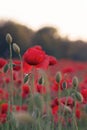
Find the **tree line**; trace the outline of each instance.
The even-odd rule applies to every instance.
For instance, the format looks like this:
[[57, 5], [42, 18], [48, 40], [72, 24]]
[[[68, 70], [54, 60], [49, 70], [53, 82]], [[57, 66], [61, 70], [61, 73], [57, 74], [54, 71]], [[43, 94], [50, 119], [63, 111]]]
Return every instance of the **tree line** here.
[[[87, 61], [87, 46], [86, 42], [80, 40], [74, 41], [70, 41], [67, 37], [63, 38], [62, 37], [59, 32], [55, 27], [48, 26], [41, 28], [36, 31], [23, 25], [10, 21], [1, 21], [0, 24], [0, 57], [7, 58], [9, 58], [9, 48], [5, 38], [6, 34], [9, 33], [11, 34], [13, 38], [13, 42], [15, 42], [20, 46], [21, 50], [21, 54], [23, 55], [23, 54], [26, 50], [26, 49], [35, 45], [41, 45], [44, 50], [45, 50], [47, 54], [52, 55], [59, 59], [64, 58], [76, 60]], [[14, 51], [13, 54], [13, 58], [17, 57], [17, 56]]]

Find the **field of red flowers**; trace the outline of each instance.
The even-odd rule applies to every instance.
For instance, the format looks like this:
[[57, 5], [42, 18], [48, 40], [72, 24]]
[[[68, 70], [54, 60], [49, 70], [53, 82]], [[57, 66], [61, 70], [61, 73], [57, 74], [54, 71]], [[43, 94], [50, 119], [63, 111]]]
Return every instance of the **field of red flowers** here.
[[[87, 62], [81, 62], [62, 59], [58, 61], [55, 57], [47, 55], [41, 47], [42, 46], [35, 46], [31, 48], [28, 48], [21, 58], [20, 50], [19, 46], [15, 43], [12, 43], [12, 38], [10, 34], [7, 34], [6, 39], [9, 45], [10, 55], [9, 59], [0, 58], [0, 130], [16, 130], [14, 129], [21, 130], [57, 130], [71, 130], [69, 129], [76, 130], [87, 130], [87, 123], [86, 125], [87, 117]], [[14, 51], [18, 54], [18, 59], [12, 59], [12, 46]]]

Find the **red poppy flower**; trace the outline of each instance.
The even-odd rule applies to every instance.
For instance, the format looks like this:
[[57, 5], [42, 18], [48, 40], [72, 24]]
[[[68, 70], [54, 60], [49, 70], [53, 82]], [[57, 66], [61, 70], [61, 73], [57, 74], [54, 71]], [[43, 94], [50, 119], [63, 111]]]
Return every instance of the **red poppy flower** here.
[[51, 87], [52, 91], [57, 92], [58, 92], [59, 86], [59, 85], [55, 80], [53, 84]]
[[71, 73], [75, 72], [75, 71], [74, 67], [65, 67], [67, 68], [63, 68], [62, 72], [65, 73]]
[[21, 110], [21, 106], [17, 105], [16, 107], [16, 111], [20, 111]]
[[83, 95], [84, 101], [82, 102], [87, 103], [87, 89], [82, 89], [81, 91], [82, 97]]
[[[29, 73], [29, 72], [32, 68], [32, 66], [27, 63], [28, 62], [23, 61], [23, 72], [25, 73]], [[13, 69], [15, 71], [20, 71], [21, 67], [21, 62], [18, 60], [14, 60], [13, 63], [14, 64]]]
[[52, 109], [52, 113], [53, 115], [57, 114], [58, 110], [58, 105], [54, 106]]
[[56, 99], [52, 100], [51, 105], [52, 108], [56, 106], [58, 106], [59, 102], [58, 104], [58, 98], [54, 98]]
[[80, 119], [81, 115], [81, 111], [78, 109], [77, 108], [75, 113], [77, 118]]
[[79, 85], [80, 90], [85, 89], [87, 88], [87, 87], [86, 83], [82, 82], [80, 82]]
[[29, 95], [23, 92], [22, 93], [21, 95], [23, 99], [27, 98], [28, 96]]
[[[74, 102], [73, 98], [69, 96], [67, 102], [67, 106], [70, 106], [68, 107], [73, 108], [74, 104]], [[61, 103], [65, 104], [66, 100], [66, 97], [62, 97], [60, 100]]]
[[6, 113], [2, 113], [1, 115], [0, 113], [0, 123], [5, 123], [6, 122], [7, 114]]
[[7, 84], [10, 83], [10, 78], [6, 78], [5, 81]]
[[1, 88], [0, 89], [0, 99], [4, 100], [2, 99], [8, 100], [8, 96], [9, 96], [8, 92], [7, 92]]
[[41, 49], [43, 48], [39, 47], [35, 46], [35, 47], [30, 48], [24, 53], [23, 57], [24, 61], [26, 61], [28, 64], [33, 65], [37, 65], [41, 63], [41, 61], [42, 63], [45, 58], [45, 52]]
[[7, 62], [5, 59], [1, 58], [0, 59], [0, 70]]
[[49, 65], [55, 65], [57, 63], [57, 59], [53, 56], [49, 56]]
[[16, 80], [17, 79], [17, 75], [14, 71], [13, 73], [13, 80]]
[[24, 73], [28, 73], [32, 70], [32, 66], [28, 64], [28, 63], [24, 61], [23, 64], [23, 71]]
[[42, 49], [41, 46], [35, 46], [31, 48], [30, 48], [25, 52], [23, 56], [24, 62], [25, 62], [30, 65], [33, 66], [37, 67], [35, 68], [40, 68], [47, 69], [49, 65], [49, 58]]
[[8, 109], [8, 104], [7, 103], [3, 103], [2, 105], [1, 103], [1, 113], [7, 113]]
[[21, 85], [22, 81], [23, 80], [19, 79], [16, 81], [18, 87]]
[[18, 71], [21, 69], [21, 65], [19, 64], [21, 64], [19, 60], [13, 60], [13, 65], [14, 63], [13, 70]]
[[28, 109], [28, 105], [27, 104], [23, 104], [21, 108], [23, 111], [27, 111]]
[[51, 105], [51, 109], [54, 120], [55, 123], [58, 122], [58, 98], [54, 98], [56, 99], [52, 100]]
[[45, 94], [46, 92], [46, 87], [42, 85], [38, 84], [36, 86], [36, 91], [42, 94]]
[[23, 93], [28, 94], [29, 94], [30, 90], [28, 85], [23, 85], [22, 89]]

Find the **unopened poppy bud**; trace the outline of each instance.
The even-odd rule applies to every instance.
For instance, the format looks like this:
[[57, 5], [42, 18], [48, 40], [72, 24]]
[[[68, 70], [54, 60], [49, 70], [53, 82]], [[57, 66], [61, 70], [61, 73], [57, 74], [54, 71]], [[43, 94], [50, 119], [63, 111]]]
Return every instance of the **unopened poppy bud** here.
[[56, 82], [58, 82], [58, 84], [61, 80], [62, 79], [61, 72], [57, 72], [56, 77]]
[[13, 50], [18, 54], [20, 54], [20, 47], [15, 43], [13, 43]]
[[41, 77], [40, 78], [38, 81], [39, 84], [44, 84], [44, 79], [45, 78]]
[[67, 87], [67, 82], [65, 80], [62, 84], [62, 89], [66, 89]]
[[6, 40], [10, 45], [12, 42], [12, 38], [11, 34], [7, 33], [6, 36]]
[[68, 106], [64, 105], [63, 107], [64, 107], [65, 112], [70, 113], [72, 112], [72, 109]]
[[24, 78], [24, 82], [25, 84], [28, 80], [31, 74], [31, 73], [27, 74], [26, 74]]
[[78, 86], [78, 78], [75, 76], [73, 79], [72, 83], [73, 87], [73, 89], [76, 89]]
[[83, 97], [81, 93], [76, 91], [75, 94], [75, 98], [76, 96], [77, 101], [82, 102], [83, 102]]

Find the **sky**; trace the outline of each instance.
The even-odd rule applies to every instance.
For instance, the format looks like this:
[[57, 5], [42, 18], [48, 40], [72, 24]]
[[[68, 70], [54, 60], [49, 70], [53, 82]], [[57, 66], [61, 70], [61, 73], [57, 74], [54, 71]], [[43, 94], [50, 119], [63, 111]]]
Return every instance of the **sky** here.
[[0, 19], [13, 20], [22, 24], [27, 25], [27, 26], [36, 30], [42, 27], [47, 26], [52, 26], [57, 28], [62, 36], [66, 37], [67, 36], [72, 40], [78, 39], [85, 40], [87, 41], [87, 0], [0, 0]]

